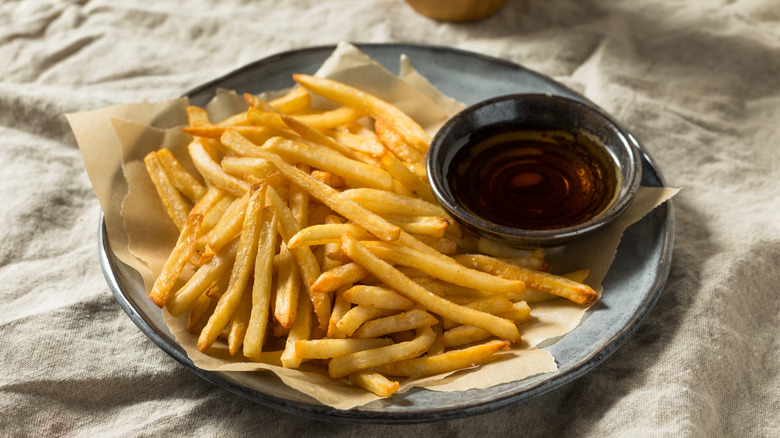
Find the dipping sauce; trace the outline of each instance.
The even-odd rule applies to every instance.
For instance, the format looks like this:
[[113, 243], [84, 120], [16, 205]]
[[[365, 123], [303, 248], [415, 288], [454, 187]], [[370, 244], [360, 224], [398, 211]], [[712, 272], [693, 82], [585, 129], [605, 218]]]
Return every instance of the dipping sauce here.
[[453, 159], [447, 177], [455, 196], [463, 206], [479, 217], [503, 226], [533, 230], [557, 229], [577, 225], [595, 217], [614, 201], [619, 181], [612, 158], [590, 139], [561, 132], [527, 132], [523, 131], [499, 134], [463, 147]]

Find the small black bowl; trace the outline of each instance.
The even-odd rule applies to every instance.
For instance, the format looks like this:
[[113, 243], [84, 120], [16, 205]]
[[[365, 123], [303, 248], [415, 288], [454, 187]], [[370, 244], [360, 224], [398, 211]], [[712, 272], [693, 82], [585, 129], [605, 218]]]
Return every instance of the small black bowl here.
[[433, 138], [427, 160], [428, 176], [435, 196], [454, 218], [478, 234], [515, 247], [555, 246], [598, 232], [615, 220], [633, 200], [641, 181], [641, 156], [624, 131], [603, 112], [584, 103], [563, 97], [539, 94], [517, 94], [498, 97], [472, 105], [450, 119]]

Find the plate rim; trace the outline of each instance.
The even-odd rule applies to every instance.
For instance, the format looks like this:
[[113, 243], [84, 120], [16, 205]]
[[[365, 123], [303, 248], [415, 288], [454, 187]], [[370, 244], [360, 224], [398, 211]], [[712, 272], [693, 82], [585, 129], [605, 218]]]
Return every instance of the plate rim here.
[[[593, 369], [621, 347], [641, 325], [659, 298], [669, 274], [675, 231], [674, 208], [670, 200], [657, 208], [667, 208], [658, 274], [649, 291], [623, 328], [610, 338], [603, 342], [600, 348], [563, 372], [559, 371], [547, 379], [540, 380], [522, 391], [475, 403], [459, 408], [442, 408], [434, 411], [424, 410], [410, 412], [400, 411], [374, 411], [357, 408], [348, 410], [341, 410], [314, 402], [309, 404], [279, 397], [242, 386], [222, 376], [220, 372], [207, 371], [196, 367], [178, 344], [170, 344], [156, 331], [124, 294], [119, 283], [116, 265], [117, 260], [112, 260], [103, 211], [100, 209], [98, 232], [98, 249], [101, 267], [110, 289], [120, 306], [141, 331], [160, 348], [204, 380], [238, 395], [263, 405], [295, 415], [301, 415], [332, 422], [387, 424], [409, 424], [451, 420], [495, 411], [514, 404], [527, 401], [572, 382]], [[582, 95], [549, 77], [508, 60], [449, 46], [397, 43], [353, 43], [357, 48], [388, 49], [402, 50], [407, 49], [441, 51], [467, 57], [476, 57], [491, 63], [499, 63], [513, 69], [522, 71], [548, 83], [556, 88], [565, 90], [600, 108]], [[190, 89], [184, 96], [202, 93], [235, 76], [267, 64], [271, 64], [286, 57], [297, 56], [313, 52], [333, 51], [337, 45], [317, 45], [279, 52], [259, 59]], [[625, 130], [660, 183], [659, 187], [667, 186], [662, 173], [649, 153], [629, 131]]]

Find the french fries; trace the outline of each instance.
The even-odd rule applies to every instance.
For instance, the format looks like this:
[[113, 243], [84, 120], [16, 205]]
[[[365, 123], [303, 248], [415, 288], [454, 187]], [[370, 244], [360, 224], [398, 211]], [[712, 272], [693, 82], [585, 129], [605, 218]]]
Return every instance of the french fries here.
[[[243, 95], [250, 109], [214, 124], [203, 108], [187, 107], [189, 125], [183, 129], [193, 137], [185, 157], [175, 157], [167, 150], [151, 152], [144, 160], [151, 180], [167, 214], [179, 231], [179, 237], [150, 292], [149, 299], [176, 318], [187, 312], [187, 330], [197, 337], [197, 348], [208, 355], [214, 343], [225, 342], [236, 361], [270, 361], [288, 368], [324, 366], [332, 379], [342, 379], [385, 398], [399, 390], [397, 377], [412, 378], [473, 368], [501, 357], [497, 353], [522, 341], [520, 326], [533, 323], [533, 303], [561, 297], [587, 306], [598, 296], [583, 282], [587, 269], [561, 276], [553, 275], [542, 250], [519, 250], [473, 236], [459, 226], [433, 198], [423, 167], [430, 136], [412, 119], [392, 105], [365, 92], [331, 80], [295, 74], [299, 86], [281, 98], [266, 102], [253, 95]], [[312, 93], [338, 103], [333, 110], [322, 111], [310, 108]], [[184, 170], [195, 167], [197, 176]]]

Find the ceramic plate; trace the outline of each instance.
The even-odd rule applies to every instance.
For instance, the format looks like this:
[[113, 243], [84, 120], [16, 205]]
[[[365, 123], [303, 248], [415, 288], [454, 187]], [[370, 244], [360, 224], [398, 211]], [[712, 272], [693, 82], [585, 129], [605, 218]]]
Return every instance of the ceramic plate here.
[[[260, 404], [298, 415], [331, 421], [375, 423], [410, 423], [446, 420], [488, 412], [528, 400], [566, 384], [591, 370], [617, 349], [638, 327], [656, 302], [668, 275], [674, 232], [672, 203], [667, 202], [627, 229], [614, 262], [603, 283], [605, 293], [579, 327], [547, 347], [558, 362], [559, 371], [485, 389], [451, 393], [417, 389], [350, 410], [343, 411], [324, 406], [307, 396], [290, 389], [270, 373], [210, 372], [195, 367], [170, 333], [158, 308], [147, 299], [140, 275], [117, 259], [111, 250], [102, 218], [99, 233], [101, 263], [108, 283], [118, 302], [138, 327], [157, 345], [195, 373], [212, 383]], [[445, 47], [392, 44], [357, 45], [361, 50], [392, 71], [398, 71], [400, 54], [406, 54], [416, 69], [445, 94], [467, 104], [504, 94], [530, 92], [560, 95], [592, 104], [586, 99], [553, 80], [508, 61]], [[194, 105], [205, 105], [218, 88], [254, 93], [292, 87], [291, 73], [313, 73], [335, 48], [329, 46], [290, 51], [262, 59], [187, 93]], [[643, 152], [643, 186], [664, 186], [663, 178], [645, 149], [637, 144]], [[259, 378], [261, 389], [255, 389]]]

